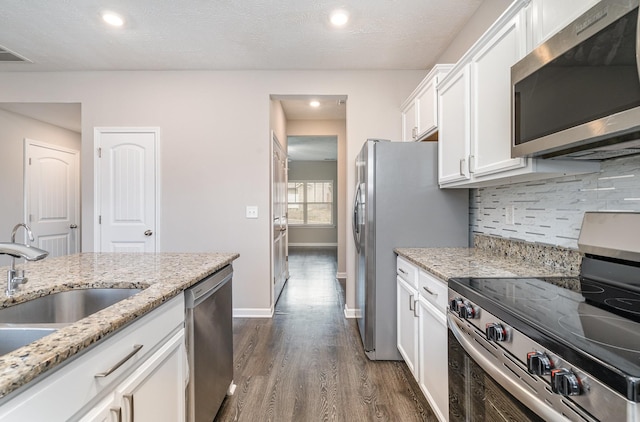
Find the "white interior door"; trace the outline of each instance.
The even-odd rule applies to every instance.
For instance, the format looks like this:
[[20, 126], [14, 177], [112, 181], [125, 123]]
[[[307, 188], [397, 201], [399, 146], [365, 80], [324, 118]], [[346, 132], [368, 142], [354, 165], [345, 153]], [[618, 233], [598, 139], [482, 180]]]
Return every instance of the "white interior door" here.
[[287, 202], [287, 156], [275, 135], [272, 136], [273, 147], [272, 166], [273, 171], [272, 180], [273, 246], [274, 297], [274, 303], [278, 300], [288, 276], [288, 251], [287, 243], [288, 239]]
[[97, 250], [104, 252], [155, 252], [157, 247], [157, 190], [156, 177], [158, 129], [114, 129], [96, 129], [96, 142], [98, 149], [97, 177], [99, 194], [98, 217], [98, 234], [99, 244]]
[[30, 225], [34, 236], [34, 243], [40, 248], [49, 252], [49, 256], [53, 257], [76, 253], [79, 251], [79, 167], [78, 163], [79, 151], [64, 148], [28, 139], [25, 139], [25, 222]]

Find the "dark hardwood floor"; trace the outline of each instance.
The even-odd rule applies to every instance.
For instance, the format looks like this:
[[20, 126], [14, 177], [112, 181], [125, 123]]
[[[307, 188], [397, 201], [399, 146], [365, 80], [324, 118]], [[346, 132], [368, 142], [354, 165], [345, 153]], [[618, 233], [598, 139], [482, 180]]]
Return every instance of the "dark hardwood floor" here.
[[437, 421], [404, 362], [370, 361], [364, 354], [355, 319], [345, 319], [344, 314], [344, 287], [336, 279], [336, 252], [334, 248], [314, 249], [290, 248], [290, 277], [277, 304], [273, 319], [234, 319], [234, 378], [237, 388], [234, 395], [226, 398], [215, 421]]

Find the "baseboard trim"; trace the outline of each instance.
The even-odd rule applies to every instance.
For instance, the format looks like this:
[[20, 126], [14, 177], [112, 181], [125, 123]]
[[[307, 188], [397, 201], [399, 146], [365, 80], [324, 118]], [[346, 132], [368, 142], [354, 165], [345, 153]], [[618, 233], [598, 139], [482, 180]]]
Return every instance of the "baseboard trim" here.
[[273, 309], [269, 308], [233, 308], [233, 318], [273, 318]]
[[336, 243], [288, 243], [288, 246], [293, 247], [336, 247], [339, 245]]
[[345, 318], [350, 319], [356, 318], [357, 317], [355, 309], [349, 309], [347, 305], [345, 304], [344, 308], [344, 312]]
[[345, 272], [340, 272], [336, 273], [336, 278], [341, 279], [346, 279], [347, 277], [347, 273]]

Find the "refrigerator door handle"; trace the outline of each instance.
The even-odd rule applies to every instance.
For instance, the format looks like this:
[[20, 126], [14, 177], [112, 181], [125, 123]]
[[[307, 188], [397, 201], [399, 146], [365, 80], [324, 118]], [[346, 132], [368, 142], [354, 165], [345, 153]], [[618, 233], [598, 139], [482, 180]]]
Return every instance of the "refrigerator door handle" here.
[[357, 252], [360, 253], [360, 246], [359, 242], [360, 238], [359, 234], [360, 234], [358, 225], [359, 219], [358, 210], [359, 206], [360, 188], [359, 182], [356, 189], [354, 200], [353, 211], [353, 225], [352, 227], [354, 240]]

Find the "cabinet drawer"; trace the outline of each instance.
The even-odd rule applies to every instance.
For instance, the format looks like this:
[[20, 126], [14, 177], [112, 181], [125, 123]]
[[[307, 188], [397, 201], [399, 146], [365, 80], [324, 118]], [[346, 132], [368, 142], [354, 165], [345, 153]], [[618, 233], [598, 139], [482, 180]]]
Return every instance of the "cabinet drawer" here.
[[397, 275], [411, 285], [412, 287], [417, 288], [419, 283], [417, 282], [418, 276], [418, 268], [401, 257], [397, 257]]
[[440, 279], [430, 274], [420, 270], [419, 275], [419, 294], [432, 304], [439, 310], [444, 313], [446, 312], [447, 298], [447, 283]]
[[[184, 296], [180, 295], [144, 316], [124, 327], [98, 343], [51, 374], [27, 386], [26, 390], [4, 404], [0, 410], [0, 420], [7, 421], [46, 420], [72, 420], [79, 410], [95, 406], [119, 382], [149, 356], [174, 332], [184, 325]], [[95, 376], [117, 366], [113, 372], [105, 376]], [[118, 362], [129, 356], [119, 367]], [[138, 348], [138, 352], [132, 353]]]

